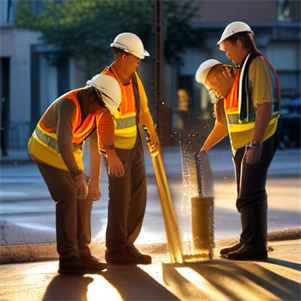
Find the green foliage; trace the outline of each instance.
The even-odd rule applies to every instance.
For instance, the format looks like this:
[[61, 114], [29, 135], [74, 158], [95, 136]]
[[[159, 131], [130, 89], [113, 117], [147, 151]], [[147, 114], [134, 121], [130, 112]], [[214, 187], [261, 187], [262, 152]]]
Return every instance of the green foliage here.
[[180, 1], [172, 0], [170, 1], [166, 0], [164, 5], [165, 13], [166, 26], [165, 35], [165, 42], [164, 53], [165, 59], [167, 63], [174, 63], [179, 65], [183, 63], [181, 56], [181, 54], [185, 53], [187, 49], [195, 44], [197, 40], [197, 35], [190, 23], [192, 18], [195, 16], [198, 11], [199, 4], [194, 1]]
[[[51, 63], [55, 64], [59, 59], [70, 56], [79, 56], [86, 58], [87, 66], [90, 66], [87, 72], [90, 75], [98, 72], [102, 65], [108, 64], [107, 58], [111, 53], [110, 44], [116, 35], [122, 32], [130, 31], [136, 33], [145, 43], [152, 19], [152, 1], [57, 1], [41, 0], [43, 4], [43, 12], [37, 16], [32, 13], [30, 1], [19, 1], [15, 21], [17, 27], [41, 32], [41, 39], [44, 44], [55, 45], [60, 47], [61, 51], [52, 53], [48, 58]], [[94, 63], [90, 62], [92, 58]]]
[[[61, 59], [65, 57], [78, 56], [85, 58], [87, 67], [87, 76], [93, 75], [106, 65], [113, 56], [109, 46], [115, 36], [121, 32], [133, 32], [139, 36], [148, 50], [149, 38], [151, 37], [154, 14], [153, 10], [154, 6], [154, 0], [141, 0], [129, 1], [125, 0], [117, 1], [112, 0], [108, 1], [104, 0], [94, 1], [65, 0], [61, 1], [53, 0], [40, 0], [43, 7], [42, 13], [38, 15], [34, 15], [31, 8], [31, 1], [25, 1], [23, 0], [18, 2], [16, 13], [15, 24], [17, 27], [41, 32], [41, 41], [45, 44], [59, 46], [60, 51], [51, 53], [48, 57], [50, 63], [55, 64]], [[167, 22], [165, 45], [165, 51], [166, 61], [170, 63], [181, 63], [180, 54], [194, 42], [194, 38], [189, 21], [196, 11], [191, 1], [173, 1], [165, 1], [165, 14]]]

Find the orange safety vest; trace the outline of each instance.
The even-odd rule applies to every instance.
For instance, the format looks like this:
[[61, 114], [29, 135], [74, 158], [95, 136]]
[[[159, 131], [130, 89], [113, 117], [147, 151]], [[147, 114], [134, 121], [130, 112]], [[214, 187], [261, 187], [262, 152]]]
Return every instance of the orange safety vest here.
[[[28, 145], [29, 153], [33, 159], [40, 161], [44, 163], [64, 170], [68, 170], [59, 152], [57, 140], [57, 134], [53, 132], [55, 129], [48, 128], [43, 125], [43, 115], [35, 129], [29, 141]], [[63, 98], [67, 98], [72, 100], [76, 106], [76, 113], [73, 125], [73, 139], [74, 149], [73, 153], [79, 168], [84, 169], [82, 158], [83, 153], [81, 147], [81, 145], [93, 130], [96, 124], [96, 120], [95, 115], [90, 114], [83, 120], [80, 104], [78, 100], [77, 95], [83, 88], [68, 92], [57, 99], [51, 106], [55, 105], [59, 101]]]
[[116, 124], [115, 128], [114, 139], [114, 147], [122, 149], [132, 149], [135, 145], [137, 134], [137, 128], [139, 112], [139, 97], [138, 86], [136, 78], [136, 72], [128, 85], [123, 85], [120, 80], [116, 73], [113, 65], [109, 66], [111, 67], [106, 67], [102, 74], [110, 75], [115, 78], [118, 82], [121, 89], [122, 100], [120, 105], [118, 109], [114, 111], [114, 116]]

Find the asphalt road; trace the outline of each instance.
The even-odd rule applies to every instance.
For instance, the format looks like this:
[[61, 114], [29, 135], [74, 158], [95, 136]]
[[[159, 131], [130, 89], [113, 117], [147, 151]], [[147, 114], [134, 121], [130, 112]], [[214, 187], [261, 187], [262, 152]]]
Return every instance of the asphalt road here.
[[[0, 245], [32, 244], [39, 243], [55, 243], [55, 206], [50, 196], [46, 186], [36, 166], [29, 162], [25, 164], [9, 164], [1, 165], [0, 178], [0, 218], [1, 228]], [[267, 185], [269, 209], [268, 214], [268, 231], [273, 232], [301, 228], [300, 175], [300, 149], [291, 149], [289, 150], [278, 150], [270, 168]], [[212, 177], [213, 181], [214, 211], [214, 234], [216, 240], [238, 237], [241, 231], [240, 224], [240, 217], [235, 208], [236, 191], [233, 167], [230, 150], [226, 148], [213, 148], [209, 153], [209, 171], [204, 171], [204, 179]], [[191, 230], [190, 196], [186, 194], [183, 184], [181, 154], [178, 147], [171, 147], [163, 149], [163, 159], [170, 190], [178, 221], [181, 237], [189, 237]], [[166, 237], [159, 195], [151, 158], [147, 149], [145, 153], [148, 193], [148, 202], [142, 231], [138, 239], [137, 244], [160, 242], [166, 241]], [[93, 240], [104, 241], [106, 222], [108, 193], [107, 188], [107, 177], [103, 167], [101, 182], [102, 198], [94, 203], [92, 214], [92, 232]], [[88, 157], [84, 157], [86, 172], [89, 173]]]

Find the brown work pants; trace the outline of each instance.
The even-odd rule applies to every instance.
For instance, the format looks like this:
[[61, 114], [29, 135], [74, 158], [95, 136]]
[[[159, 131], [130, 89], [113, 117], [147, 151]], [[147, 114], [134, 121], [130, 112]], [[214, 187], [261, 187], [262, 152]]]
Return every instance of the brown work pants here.
[[124, 176], [119, 178], [108, 175], [109, 183], [109, 193], [108, 216], [108, 220], [106, 232], [106, 246], [108, 251], [119, 252], [125, 248], [133, 245], [140, 232], [145, 212], [146, 204], [146, 180], [144, 156], [144, 150], [139, 135], [134, 148], [130, 150], [120, 149], [115, 148], [117, 154], [124, 166]]
[[89, 245], [91, 241], [91, 212], [93, 203], [89, 193], [86, 199], [77, 199], [73, 180], [69, 171], [62, 170], [37, 161], [35, 161], [48, 187], [50, 193], [53, 199], [56, 203], [56, 229], [57, 249], [61, 260], [88, 256], [90, 253]]

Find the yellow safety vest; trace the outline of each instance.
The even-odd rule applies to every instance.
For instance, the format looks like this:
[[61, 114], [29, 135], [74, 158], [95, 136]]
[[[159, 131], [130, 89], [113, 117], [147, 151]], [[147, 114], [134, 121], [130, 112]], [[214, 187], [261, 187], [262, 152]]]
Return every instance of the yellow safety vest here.
[[[68, 169], [63, 160], [58, 148], [57, 138], [57, 134], [52, 132], [54, 129], [46, 128], [43, 124], [43, 115], [33, 133], [29, 141], [28, 146], [29, 153], [32, 158], [36, 160], [60, 169], [67, 170]], [[60, 99], [65, 98], [71, 99], [76, 104], [76, 115], [73, 124], [73, 142], [74, 148], [73, 153], [78, 166], [80, 169], [84, 169], [84, 165], [82, 159], [83, 153], [81, 147], [81, 145], [93, 130], [96, 124], [95, 115], [89, 114], [83, 121], [82, 118], [81, 108], [77, 97], [77, 93], [84, 89], [83, 88], [71, 91], [58, 98], [51, 106], [55, 105]]]
[[[233, 86], [224, 102], [229, 134], [231, 143], [233, 149], [236, 150], [245, 146], [251, 142], [253, 136], [255, 124], [256, 116], [256, 112], [252, 100], [247, 101], [247, 109], [246, 107], [247, 116], [242, 121], [241, 116], [241, 109], [242, 105], [243, 97], [241, 92], [244, 87], [247, 80], [243, 80], [243, 75], [248, 72], [248, 68], [245, 69], [244, 67], [249, 57], [247, 57], [241, 72], [238, 70]], [[277, 126], [280, 113], [277, 106], [280, 106], [280, 99], [276, 98], [275, 101], [277, 109], [272, 112], [270, 120], [264, 136], [264, 141], [271, 137], [275, 133]], [[278, 79], [276, 73], [275, 73], [277, 85], [279, 87]], [[250, 95], [245, 96], [250, 98]], [[250, 64], [250, 60], [248, 63]]]
[[114, 143], [115, 148], [126, 149], [132, 149], [134, 146], [136, 141], [138, 129], [137, 130], [137, 125], [139, 122], [139, 114], [143, 112], [148, 111], [147, 102], [147, 97], [142, 83], [137, 73], [134, 73], [129, 85], [124, 86], [119, 79], [116, 73], [113, 65], [109, 66], [111, 67], [106, 67], [102, 74], [109, 75], [113, 77], [117, 80], [119, 84], [121, 89], [122, 99], [121, 103], [118, 109], [114, 111], [115, 124]]

